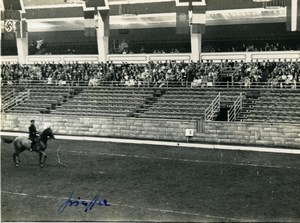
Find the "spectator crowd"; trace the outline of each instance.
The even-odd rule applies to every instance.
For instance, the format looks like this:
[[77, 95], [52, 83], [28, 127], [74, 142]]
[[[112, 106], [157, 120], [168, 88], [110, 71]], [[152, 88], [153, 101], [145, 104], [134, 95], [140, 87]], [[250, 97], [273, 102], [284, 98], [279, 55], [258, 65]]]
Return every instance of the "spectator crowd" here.
[[273, 86], [279, 85], [280, 87], [295, 86], [297, 82], [300, 82], [300, 62], [284, 61], [273, 62], [275, 61], [251, 62], [247, 63], [242, 61], [241, 62], [224, 60], [218, 63], [211, 61], [201, 61], [188, 63], [171, 61], [161, 62], [150, 62], [147, 64], [129, 64], [125, 63], [119, 64], [115, 64], [111, 62], [103, 63], [85, 63], [81, 64], [76, 62], [72, 63], [58, 64], [54, 63], [22, 64], [16, 64], [2, 63], [1, 68], [1, 76], [2, 84], [11, 82], [28, 83], [28, 81], [42, 81], [49, 84], [58, 85], [75, 85], [81, 83], [91, 86], [97, 86], [109, 82], [112, 84], [120, 86], [146, 86], [163, 87], [167, 85], [176, 86], [186, 86], [195, 87], [212, 86], [215, 82], [228, 81], [239, 84], [242, 86], [247, 87], [254, 83], [267, 82]]
[[257, 43], [239, 43], [225, 44], [223, 43], [219, 45], [215, 43], [212, 47], [210, 47], [208, 51], [211, 52], [248, 52], [257, 51], [255, 52], [262, 51], [289, 51], [294, 49], [294, 47], [288, 46], [282, 43], [275, 42], [277, 43], [265, 43], [261, 44]]
[[135, 86], [142, 86], [142, 85], [163, 87], [168, 81], [177, 84], [175, 85], [191, 82], [195, 79], [199, 79], [212, 82], [217, 78], [221, 70], [219, 64], [212, 63], [206, 62], [208, 63], [183, 63], [185, 62], [178, 63], [170, 61], [170, 62], [157, 63], [151, 62], [147, 64], [129, 64], [125, 63], [121, 64], [107, 63], [82, 63], [84, 64], [74, 63], [59, 64], [51, 63], [44, 63], [31, 65], [17, 64], [2, 64], [1, 75], [2, 81], [18, 81], [23, 82], [27, 80], [42, 80], [46, 81], [50, 84], [54, 84], [83, 82], [87, 82], [91, 85], [97, 85], [102, 82], [113, 82], [118, 85]]
[[[299, 49], [299, 41], [284, 42], [282, 41], [272, 41], [268, 42], [262, 41], [252, 41], [245, 42], [241, 41], [217, 42], [205, 42], [204, 40], [202, 47], [202, 52], [251, 52], [274, 51], [288, 51], [295, 50]], [[112, 54], [135, 54], [146, 53], [151, 54], [178, 53], [191, 52], [190, 43], [165, 43], [148, 43], [143, 45], [142, 43], [136, 43], [132, 40], [129, 44], [127, 41], [123, 40], [117, 48], [113, 48], [111, 43], [110, 52]], [[177, 47], [174, 46], [177, 45]]]
[[244, 87], [248, 87], [252, 84], [263, 82], [267, 82], [269, 86], [275, 87], [280, 85], [281, 88], [286, 87], [296, 88], [296, 84], [300, 82], [300, 62], [294, 62], [280, 61], [276, 62], [272, 61], [264, 61], [261, 62], [240, 63], [237, 69], [233, 73], [232, 77], [234, 82], [241, 83]]

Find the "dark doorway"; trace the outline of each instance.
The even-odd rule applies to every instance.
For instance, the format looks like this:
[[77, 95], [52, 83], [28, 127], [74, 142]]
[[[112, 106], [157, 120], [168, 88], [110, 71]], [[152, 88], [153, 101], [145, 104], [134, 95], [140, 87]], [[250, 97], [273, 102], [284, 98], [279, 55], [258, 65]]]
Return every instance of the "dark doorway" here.
[[225, 106], [220, 108], [220, 112], [216, 119], [216, 121], [227, 121], [227, 113], [230, 108], [229, 106]]

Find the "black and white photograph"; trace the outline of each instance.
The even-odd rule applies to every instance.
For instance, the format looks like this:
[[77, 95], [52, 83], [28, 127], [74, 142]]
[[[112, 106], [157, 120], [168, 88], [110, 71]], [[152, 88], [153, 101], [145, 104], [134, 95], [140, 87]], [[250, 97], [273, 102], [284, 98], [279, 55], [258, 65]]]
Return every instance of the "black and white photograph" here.
[[1, 172], [1, 222], [243, 222], [300, 222], [300, 0], [0, 0], [1, 22], [1, 116], [0, 144]]

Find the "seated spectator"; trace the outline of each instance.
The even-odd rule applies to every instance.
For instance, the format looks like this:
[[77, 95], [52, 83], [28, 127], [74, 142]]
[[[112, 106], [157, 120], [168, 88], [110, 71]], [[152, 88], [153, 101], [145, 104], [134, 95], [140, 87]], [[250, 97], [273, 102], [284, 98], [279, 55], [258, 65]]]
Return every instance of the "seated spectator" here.
[[99, 86], [99, 80], [96, 78], [94, 77], [90, 79], [88, 85], [89, 86], [96, 87], [94, 86]]
[[202, 85], [202, 79], [201, 78], [199, 79], [196, 78], [196, 80], [195, 78], [191, 84], [191, 88], [194, 88]]
[[52, 80], [53, 82], [52, 77], [53, 76], [49, 76], [47, 80], [47, 84], [52, 85], [53, 84]]
[[291, 89], [296, 89], [297, 87], [297, 82], [295, 78], [294, 77], [292, 84], [291, 85]]
[[286, 83], [287, 77], [287, 76], [284, 72], [281, 76], [280, 83], [280, 84], [281, 89], [284, 85], [284, 88]]
[[135, 82], [133, 78], [128, 79], [130, 80], [125, 81], [125, 84], [123, 85], [130, 87], [134, 86], [135, 84]]
[[161, 88], [165, 86], [166, 86], [166, 82], [164, 78], [160, 79], [156, 82], [154, 87], [157, 87]]
[[293, 79], [294, 79], [292, 74], [290, 72], [287, 76], [286, 81], [285, 82], [286, 86], [294, 84], [293, 83]]

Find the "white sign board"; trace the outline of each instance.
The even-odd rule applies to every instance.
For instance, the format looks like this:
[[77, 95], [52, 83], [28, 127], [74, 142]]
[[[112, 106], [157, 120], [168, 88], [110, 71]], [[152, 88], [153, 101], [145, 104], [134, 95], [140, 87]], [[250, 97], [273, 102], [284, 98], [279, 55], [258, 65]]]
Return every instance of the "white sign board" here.
[[192, 129], [186, 129], [185, 134], [186, 137], [190, 137], [194, 135], [194, 130]]

